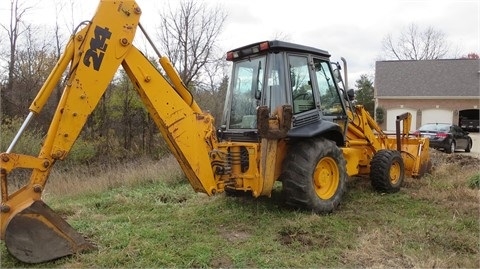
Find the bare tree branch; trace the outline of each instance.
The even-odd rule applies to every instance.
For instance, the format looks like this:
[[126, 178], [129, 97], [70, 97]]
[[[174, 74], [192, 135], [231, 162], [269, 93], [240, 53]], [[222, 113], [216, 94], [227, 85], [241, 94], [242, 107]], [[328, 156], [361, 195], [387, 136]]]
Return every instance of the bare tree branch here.
[[16, 58], [15, 58], [17, 47], [18, 40], [21, 35], [27, 31], [29, 27], [22, 24], [22, 18], [24, 15], [31, 7], [22, 7], [21, 3], [17, 0], [10, 0], [10, 22], [8, 26], [2, 25], [0, 26], [6, 31], [10, 46], [10, 53], [8, 63], [8, 75], [6, 88], [2, 89], [0, 98], [2, 103], [1, 108], [2, 115], [8, 110], [11, 103], [8, 97], [8, 93], [12, 92], [13, 88], [14, 74], [14, 70]]
[[214, 8], [209, 7], [203, 2], [199, 3], [193, 0], [185, 0], [180, 2], [179, 7], [176, 11], [170, 6], [160, 14], [161, 18], [160, 25], [158, 31], [158, 36], [165, 52], [175, 66], [186, 85], [190, 85], [201, 76], [207, 65], [217, 60], [215, 56], [216, 42], [226, 19], [226, 13], [218, 6]]
[[397, 40], [390, 34], [385, 37], [382, 42], [382, 48], [387, 59], [406, 60], [417, 60], [440, 59], [446, 56], [449, 51], [449, 47], [443, 32], [432, 27], [429, 27], [422, 31], [419, 28], [416, 24], [411, 24], [400, 33]]

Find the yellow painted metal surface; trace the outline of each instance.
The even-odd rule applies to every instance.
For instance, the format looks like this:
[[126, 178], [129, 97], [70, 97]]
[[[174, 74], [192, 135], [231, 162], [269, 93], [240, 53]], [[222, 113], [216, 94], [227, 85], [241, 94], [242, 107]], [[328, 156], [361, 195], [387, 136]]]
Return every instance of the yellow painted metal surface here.
[[275, 168], [277, 156], [278, 142], [276, 139], [261, 139], [261, 160], [260, 164], [261, 178], [258, 178], [259, 183], [262, 183], [261, 186], [257, 186], [262, 188], [254, 191], [253, 195], [256, 196], [262, 195], [263, 196], [270, 196], [275, 182], [276, 181]]
[[[270, 196], [275, 182], [281, 174], [282, 164], [288, 149], [286, 136], [291, 125], [292, 115], [291, 106], [283, 106], [271, 115], [268, 108], [258, 109], [262, 113], [259, 119], [261, 142], [245, 142], [217, 141], [213, 116], [201, 110], [167, 58], [161, 56], [160, 63], [166, 74], [165, 78], [132, 43], [139, 21], [141, 10], [134, 1], [122, 1], [106, 0], [100, 2], [96, 13], [91, 22], [71, 37], [63, 54], [30, 107], [31, 113], [40, 113], [66, 69], [69, 65], [67, 83], [38, 156], [29, 156], [9, 152], [0, 154], [1, 184], [1, 223], [0, 236], [4, 240], [8, 224], [17, 215], [30, 223], [42, 223], [45, 228], [63, 238], [76, 235], [55, 225], [60, 222], [47, 210], [42, 214], [31, 213], [34, 205], [38, 205], [53, 164], [58, 160], [65, 159], [84, 126], [120, 66], [124, 68], [170, 149], [177, 159], [194, 190], [211, 195], [228, 189], [251, 192], [254, 197]], [[354, 111], [349, 111], [345, 145], [342, 149], [346, 162], [347, 173], [351, 176], [369, 174], [372, 157], [379, 149], [395, 149], [399, 144], [407, 175], [418, 176], [424, 172], [429, 161], [428, 150], [428, 140], [409, 136], [410, 117], [405, 119], [400, 138], [392, 137], [384, 133], [362, 106], [356, 106]], [[329, 199], [334, 196], [339, 183], [340, 169], [334, 159], [325, 156], [316, 166], [313, 178], [317, 195], [323, 199]], [[7, 189], [8, 174], [16, 168], [26, 168], [32, 171], [29, 182], [11, 195]], [[390, 175], [395, 180], [400, 173], [399, 167], [393, 166]]]
[[405, 119], [401, 122], [401, 130], [399, 130], [399, 139], [393, 134], [388, 134], [384, 133], [372, 117], [366, 111], [363, 106], [357, 105], [354, 112], [348, 111], [349, 122], [346, 135], [346, 147], [342, 148], [347, 164], [347, 172], [350, 176], [361, 175], [368, 175], [370, 172], [370, 162], [377, 151], [381, 149], [386, 149], [397, 150], [397, 146], [399, 141], [401, 146], [400, 151], [404, 162], [406, 175], [409, 176], [420, 176], [427, 171], [430, 163], [430, 159], [428, 150], [429, 146], [429, 142], [427, 138], [416, 137], [409, 134], [411, 122], [411, 115], [406, 115]]
[[37, 157], [11, 153], [2, 153], [0, 168], [6, 173], [2, 178], [2, 186], [6, 186], [9, 172], [17, 168], [27, 168], [32, 170], [29, 182], [12, 194], [2, 188], [1, 237], [4, 238], [5, 229], [12, 217], [19, 212], [27, 208], [35, 201], [40, 199], [54, 161], [64, 159], [67, 155], [89, 116], [97, 104], [131, 46], [139, 20], [141, 12], [135, 1], [110, 1], [100, 1], [96, 14], [88, 25], [71, 37], [64, 52], [46, 81], [30, 106], [30, 111], [37, 114], [42, 110], [68, 65], [71, 67], [68, 73], [68, 79], [42, 147]]
[[313, 181], [316, 193], [321, 199], [326, 200], [331, 199], [335, 194], [337, 190], [340, 183], [340, 174], [338, 165], [336, 161], [331, 157], [323, 157], [316, 165], [313, 177]]
[[[71, 38], [62, 56], [29, 108], [34, 113], [40, 113], [66, 69], [70, 65], [67, 82], [38, 157], [5, 152], [0, 157], [2, 173], [1, 181], [2, 195], [0, 236], [4, 240], [8, 225], [12, 219], [21, 222], [27, 220], [33, 223], [40, 223], [59, 238], [66, 238], [59, 229], [48, 229], [59, 222], [45, 214], [30, 214], [20, 217], [20, 212], [27, 212], [35, 202], [41, 200], [41, 196], [54, 162], [66, 158], [88, 117], [97, 105], [120, 65], [124, 67], [171, 150], [176, 157], [195, 191], [204, 192], [210, 195], [223, 190], [223, 183], [214, 176], [211, 163], [211, 154], [217, 147], [213, 118], [208, 114], [201, 111], [167, 59], [162, 58], [161, 62], [169, 78], [164, 78], [142, 54], [132, 44], [141, 13], [135, 1], [101, 1], [93, 20]], [[8, 173], [17, 168], [31, 169], [30, 182], [13, 193], [8, 192]], [[259, 183], [258, 172], [251, 178], [251, 182]], [[252, 167], [258, 165], [254, 157]], [[36, 219], [31, 221], [33, 215]], [[9, 238], [15, 238], [13, 234]]]
[[[159, 128], [171, 151], [177, 159], [193, 188], [198, 192], [203, 192], [211, 195], [217, 192], [217, 184], [214, 179], [209, 153], [216, 145], [214, 122], [213, 117], [206, 113], [198, 113], [193, 109], [198, 107], [186, 89], [180, 88], [173, 88], [168, 82], [142, 54], [136, 48], [132, 48], [126, 55], [123, 66], [132, 81], [143, 102], [147, 107], [151, 117]], [[179, 78], [177, 72], [169, 74]], [[187, 102], [183, 97], [192, 99]]]

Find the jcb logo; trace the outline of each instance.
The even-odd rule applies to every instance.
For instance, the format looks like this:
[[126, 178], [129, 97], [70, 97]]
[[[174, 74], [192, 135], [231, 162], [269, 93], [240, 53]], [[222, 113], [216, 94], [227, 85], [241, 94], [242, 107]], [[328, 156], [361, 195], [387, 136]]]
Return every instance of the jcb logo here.
[[90, 48], [87, 50], [83, 59], [83, 63], [88, 67], [93, 63], [94, 70], [98, 71], [100, 67], [103, 60], [104, 54], [106, 50], [108, 45], [106, 42], [111, 37], [111, 33], [108, 28], [104, 28], [96, 26], [94, 33], [94, 37], [90, 41]]

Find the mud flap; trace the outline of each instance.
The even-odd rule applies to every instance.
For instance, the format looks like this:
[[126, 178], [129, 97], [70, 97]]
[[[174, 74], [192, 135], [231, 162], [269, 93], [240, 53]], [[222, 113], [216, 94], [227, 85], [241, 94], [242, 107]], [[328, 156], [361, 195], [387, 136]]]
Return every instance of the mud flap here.
[[34, 202], [31, 206], [25, 209], [13, 217], [6, 228], [5, 237], [5, 242], [8, 252], [13, 256], [19, 260], [26, 263], [38, 263], [53, 260], [62, 257], [90, 250], [96, 249], [96, 247], [85, 239], [82, 235], [75, 230], [64, 220], [42, 201], [39, 200]]

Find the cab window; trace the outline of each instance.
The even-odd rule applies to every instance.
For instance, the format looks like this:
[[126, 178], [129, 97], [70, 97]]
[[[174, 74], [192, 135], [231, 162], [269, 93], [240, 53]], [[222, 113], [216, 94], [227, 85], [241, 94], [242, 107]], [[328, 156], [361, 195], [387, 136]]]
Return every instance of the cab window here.
[[289, 64], [290, 78], [292, 94], [293, 105], [293, 109], [294, 115], [305, 111], [315, 109], [315, 103], [314, 99], [313, 92], [309, 70], [308, 65], [308, 57], [293, 56], [289, 56]]
[[322, 111], [323, 115], [330, 116], [338, 115], [343, 113], [343, 109], [342, 104], [339, 93], [337, 91], [329, 63], [325, 61], [318, 59], [314, 59], [315, 73], [317, 81], [319, 93], [320, 93], [320, 107]]

